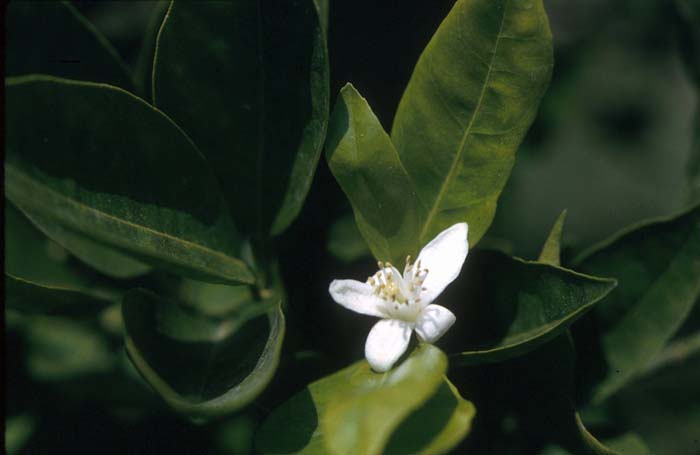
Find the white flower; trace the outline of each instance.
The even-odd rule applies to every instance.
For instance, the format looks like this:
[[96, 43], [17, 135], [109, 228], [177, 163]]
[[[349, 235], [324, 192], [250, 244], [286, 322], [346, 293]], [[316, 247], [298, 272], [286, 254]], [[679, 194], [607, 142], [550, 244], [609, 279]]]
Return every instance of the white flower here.
[[330, 284], [329, 291], [334, 300], [341, 305], [355, 312], [383, 318], [370, 331], [365, 346], [365, 355], [372, 368], [380, 372], [388, 371], [405, 351], [409, 343], [411, 331], [415, 330], [418, 337], [425, 342], [434, 343], [452, 326], [456, 319], [453, 313], [446, 308], [432, 303], [438, 296], [459, 274], [468, 252], [468, 224], [458, 223], [443, 231], [422, 249], [415, 264], [407, 257], [403, 275], [389, 263], [378, 262], [380, 270], [368, 279], [365, 283], [353, 280], [335, 280]]

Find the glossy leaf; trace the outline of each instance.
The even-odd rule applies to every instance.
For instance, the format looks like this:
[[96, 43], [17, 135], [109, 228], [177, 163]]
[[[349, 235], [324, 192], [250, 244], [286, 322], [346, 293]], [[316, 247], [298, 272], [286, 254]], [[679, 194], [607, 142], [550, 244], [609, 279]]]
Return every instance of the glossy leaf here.
[[392, 435], [384, 452], [386, 454], [414, 454], [429, 455], [441, 453], [448, 453], [465, 438], [471, 429], [472, 421], [476, 414], [476, 410], [473, 404], [461, 397], [458, 390], [445, 378], [435, 394], [415, 412], [408, 416]]
[[144, 275], [150, 271], [151, 267], [116, 250], [91, 240], [59, 225], [45, 220], [39, 216], [26, 214], [36, 227], [48, 237], [63, 247], [80, 260], [101, 273], [119, 279], [127, 279]]
[[349, 215], [345, 215], [338, 219], [331, 225], [326, 246], [327, 250], [336, 258], [344, 262], [351, 262], [364, 257], [370, 257], [371, 253], [364, 239], [358, 229], [353, 216]]
[[[424, 447], [450, 447], [466, 433], [474, 408], [462, 402], [458, 394], [450, 400], [444, 393], [453, 391], [451, 384], [444, 382], [443, 375], [447, 366], [446, 358], [440, 350], [430, 345], [421, 345], [403, 362], [389, 372], [382, 374], [374, 373], [364, 359], [338, 372], [314, 382], [277, 408], [266, 420], [256, 436], [256, 446], [262, 453], [295, 453], [314, 454], [337, 453], [381, 453], [395, 431], [406, 432], [416, 423], [409, 417], [413, 411], [430, 417], [455, 430], [456, 434], [444, 435], [445, 426], [436, 426], [412, 439], [411, 447], [418, 451]], [[402, 429], [402, 422], [410, 427]], [[395, 449], [399, 442], [393, 441]]]
[[562, 232], [567, 213], [565, 209], [557, 219], [551, 230], [538, 259], [539, 262], [548, 263], [552, 265], [558, 266], [560, 265], [561, 243]]
[[222, 186], [236, 222], [245, 232], [262, 237], [281, 233], [298, 214], [309, 189], [325, 136], [328, 112], [328, 63], [325, 39], [314, 0], [286, 1], [265, 1], [197, 2], [173, 1], [159, 34], [153, 74], [154, 102], [184, 128], [212, 164]]
[[420, 240], [423, 245], [444, 229], [458, 222], [468, 221], [470, 246], [476, 244], [492, 222], [498, 198], [510, 174], [518, 147], [535, 116], [540, 101], [549, 82], [553, 64], [551, 34], [542, 0], [458, 0], [422, 53], [400, 103], [393, 124], [391, 138], [426, 210], [420, 233]]
[[6, 83], [6, 133], [5, 184], [6, 196], [23, 211], [135, 256], [140, 259], [193, 277], [220, 282], [253, 282], [253, 275], [245, 264], [238, 258], [238, 243], [217, 186], [207, 164], [186, 136], [162, 113], [125, 91], [105, 85], [79, 82], [43, 76], [10, 78]]
[[423, 244], [418, 243], [421, 208], [413, 190], [413, 186], [389, 138], [369, 106], [352, 85], [347, 84], [340, 92], [330, 120], [326, 151], [328, 163], [332, 172], [351, 203], [358, 227], [374, 256], [379, 260], [389, 260], [399, 264], [409, 253], [415, 258]]
[[601, 333], [601, 346], [606, 368], [599, 377], [590, 377], [588, 381], [594, 381], [593, 400], [598, 403], [618, 390], [648, 365], [670, 339], [683, 322], [700, 295], [700, 206], [680, 216], [649, 222], [628, 229], [583, 254], [577, 261], [581, 270], [595, 274], [615, 277], [620, 285], [607, 299], [598, 306], [595, 313]]
[[70, 3], [63, 1], [30, 1], [10, 1], [6, 13], [6, 45], [5, 76], [13, 76], [40, 73], [80, 80], [108, 83], [128, 89], [133, 85], [129, 71], [113, 47]]
[[466, 265], [467, 270], [464, 287], [472, 293], [466, 298], [473, 312], [466, 317], [467, 328], [463, 330], [470, 335], [466, 342], [469, 348], [453, 357], [459, 365], [498, 361], [523, 354], [561, 334], [573, 322], [588, 311], [615, 287], [615, 281], [585, 275], [556, 266], [509, 257], [501, 253], [486, 251], [471, 252]]
[[[126, 294], [122, 307], [126, 336], [125, 341], [127, 352], [137, 370], [158, 394], [176, 411], [196, 420], [204, 420], [228, 414], [240, 409], [259, 395], [271, 379], [277, 367], [285, 329], [284, 315], [277, 304], [265, 315], [253, 318], [241, 311], [223, 319], [212, 318], [194, 312], [172, 301], [163, 299], [147, 291], [135, 290]], [[246, 305], [265, 305], [259, 302], [247, 302]]]

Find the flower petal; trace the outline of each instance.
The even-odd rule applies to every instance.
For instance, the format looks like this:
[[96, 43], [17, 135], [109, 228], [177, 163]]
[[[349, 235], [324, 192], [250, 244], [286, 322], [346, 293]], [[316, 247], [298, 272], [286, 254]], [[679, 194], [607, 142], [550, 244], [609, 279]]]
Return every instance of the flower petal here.
[[367, 283], [354, 280], [333, 280], [329, 287], [329, 293], [336, 302], [345, 307], [355, 312], [372, 316], [385, 317], [384, 308], [384, 301], [374, 293], [373, 287]]
[[394, 319], [385, 319], [376, 323], [371, 330], [367, 338], [365, 346], [365, 355], [371, 367], [378, 372], [387, 372], [403, 354], [408, 346], [412, 329], [412, 325], [406, 322]]
[[439, 305], [432, 304], [425, 307], [418, 317], [416, 321], [415, 331], [422, 340], [429, 343], [433, 343], [443, 336], [446, 331], [453, 325], [456, 319], [455, 315], [448, 309]]
[[459, 274], [468, 253], [468, 223], [458, 223], [443, 231], [438, 235], [422, 249], [418, 257], [422, 268], [428, 269], [428, 273], [423, 285], [426, 289], [421, 294], [421, 299], [428, 303], [432, 302]]

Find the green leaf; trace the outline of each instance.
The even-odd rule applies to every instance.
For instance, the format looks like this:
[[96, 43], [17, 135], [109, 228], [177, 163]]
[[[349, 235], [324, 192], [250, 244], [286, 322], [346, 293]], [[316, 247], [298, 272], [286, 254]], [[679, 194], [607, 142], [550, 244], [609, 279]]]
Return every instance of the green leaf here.
[[68, 264], [68, 255], [63, 248], [44, 236], [11, 202], [6, 201], [4, 210], [5, 244], [5, 273], [26, 281], [31, 281], [47, 286], [83, 289], [90, 285], [88, 278]]
[[410, 179], [402, 165], [398, 155], [387, 135], [366, 100], [348, 83], [340, 92], [330, 120], [326, 152], [330, 169], [351, 203], [358, 227], [374, 256], [379, 260], [389, 260], [399, 264], [409, 254], [416, 257], [423, 244], [418, 243], [421, 209]]
[[[285, 329], [284, 316], [277, 303], [266, 315], [251, 318], [249, 312], [242, 311], [226, 318], [218, 319], [196, 313], [174, 302], [163, 299], [147, 291], [137, 289], [127, 293], [122, 306], [126, 349], [135, 367], [156, 392], [176, 411], [196, 420], [204, 420], [228, 414], [240, 409], [259, 395], [271, 379], [277, 367]], [[270, 309], [264, 302], [247, 302], [248, 306]]]
[[510, 174], [518, 147], [535, 116], [540, 101], [549, 82], [553, 64], [551, 35], [546, 14], [541, 0], [458, 0], [421, 55], [399, 105], [393, 124], [391, 138], [427, 212], [420, 231], [420, 243], [425, 244], [444, 229], [458, 222], [467, 221], [470, 227], [470, 245], [476, 244], [491, 223], [495, 212], [497, 200]]
[[472, 403], [462, 398], [457, 389], [446, 378], [435, 394], [415, 412], [408, 416], [391, 437], [384, 452], [386, 454], [417, 454], [430, 455], [440, 453], [447, 453], [451, 450], [465, 438], [471, 429], [472, 421], [476, 414], [476, 409]]
[[162, 113], [125, 91], [106, 85], [71, 81], [45, 76], [9, 78], [6, 83], [6, 135], [5, 186], [6, 196], [24, 212], [64, 227], [97, 242], [121, 250], [142, 260], [192, 277], [219, 282], [252, 283], [254, 279], [247, 265], [238, 259], [238, 242], [214, 178], [207, 164], [183, 132]]
[[93, 314], [101, 310], [103, 306], [115, 297], [114, 293], [100, 287], [70, 265], [65, 251], [43, 235], [8, 201], [5, 206], [5, 300], [7, 307], [26, 313], [70, 314], [74, 315]]
[[677, 28], [680, 35], [679, 44], [682, 56], [683, 56], [689, 72], [700, 89], [700, 1], [696, 0], [675, 0], [675, 5], [680, 27]]
[[466, 319], [469, 349], [454, 355], [453, 361], [462, 365], [499, 361], [526, 353], [560, 334], [577, 319], [588, 311], [616, 286], [614, 280], [593, 277], [552, 265], [509, 257], [501, 253], [477, 250], [471, 254], [466, 264], [465, 286], [472, 294], [464, 300], [469, 301], [473, 311]]
[[329, 18], [330, 0], [315, 0], [319, 13], [320, 22], [326, 36], [328, 32], [328, 24]]
[[101, 273], [114, 278], [127, 279], [138, 277], [150, 272], [150, 266], [121, 253], [119, 251], [100, 244], [61, 226], [61, 225], [47, 221], [38, 215], [25, 214], [38, 229], [83, 262]]
[[616, 277], [620, 286], [596, 309], [595, 315], [601, 332], [600, 339], [606, 369], [601, 377], [590, 377], [587, 381], [594, 381], [595, 387], [592, 398], [597, 404], [617, 391], [644, 369], [663, 348], [683, 322], [700, 296], [700, 229], [700, 206], [679, 216], [648, 222], [627, 229], [610, 239], [584, 253], [575, 261], [582, 270], [589, 273]]
[[[424, 416], [429, 413], [434, 418], [455, 429], [456, 434], [444, 434], [445, 426], [433, 427], [412, 440], [417, 451], [424, 447], [450, 447], [466, 433], [473, 413], [469, 404], [463, 404], [458, 394], [454, 396], [458, 409], [453, 408], [441, 385], [448, 384], [447, 392], [453, 393], [452, 385], [443, 381], [447, 364], [446, 357], [439, 349], [429, 345], [420, 345], [407, 359], [389, 372], [382, 374], [373, 372], [367, 362], [363, 360], [333, 374], [314, 382], [277, 408], [265, 421], [256, 436], [256, 446], [262, 453], [294, 453], [315, 454], [338, 453], [381, 453], [402, 422], [412, 426], [416, 423], [410, 420], [411, 413], [416, 412]], [[457, 422], [466, 416], [467, 422]]]
[[296, 217], [308, 192], [324, 140], [328, 114], [328, 60], [325, 39], [314, 0], [292, 1], [276, 0], [269, 2], [238, 1], [226, 2], [201, 2], [173, 1], [158, 37], [153, 76], [154, 102], [184, 128], [212, 164], [217, 174], [237, 224], [246, 232], [262, 239], [282, 232]]
[[560, 265], [561, 243], [562, 232], [567, 213], [565, 209], [557, 219], [551, 230], [538, 259], [539, 262], [548, 263], [552, 265], [558, 266]]
[[23, 448], [26, 444], [34, 431], [37, 423], [35, 416], [26, 413], [8, 417], [6, 418], [5, 433], [5, 451], [9, 454], [20, 453]]
[[12, 76], [37, 73], [42, 73], [74, 79], [108, 83], [128, 89], [133, 85], [128, 69], [110, 43], [79, 13], [66, 1], [14, 1], [8, 5], [6, 19], [6, 45], [5, 76]]
[[[700, 390], [697, 379], [700, 375], [700, 350], [696, 349], [692, 355], [679, 357], [675, 362], [669, 363], [623, 388], [606, 402], [615, 421], [641, 435], [648, 446], [650, 454], [689, 454], [697, 452], [700, 432]], [[634, 454], [644, 452], [628, 452]]]
[[329, 252], [338, 259], [343, 262], [349, 263], [361, 258], [372, 256], [368, 248], [366, 243], [358, 229], [354, 219], [351, 215], [344, 215], [332, 224], [329, 233], [326, 247]]
[[52, 317], [31, 316], [24, 325], [25, 334], [28, 343], [27, 366], [30, 373], [33, 378], [40, 381], [63, 381], [86, 375], [106, 372], [112, 368], [115, 359], [104, 336], [92, 326], [68, 319]]
[[144, 100], [152, 100], [152, 74], [158, 33], [161, 27], [170, 4], [170, 0], [157, 0], [152, 7], [149, 20], [142, 40], [140, 49], [135, 63], [133, 72], [137, 92]]

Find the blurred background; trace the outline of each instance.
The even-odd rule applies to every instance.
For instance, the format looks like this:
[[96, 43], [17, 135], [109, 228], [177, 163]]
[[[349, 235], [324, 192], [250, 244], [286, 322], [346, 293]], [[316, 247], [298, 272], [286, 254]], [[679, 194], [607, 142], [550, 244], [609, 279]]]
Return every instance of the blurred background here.
[[[696, 126], [697, 92], [682, 62], [677, 12], [672, 2], [661, 0], [547, 0], [546, 5], [554, 37], [555, 63], [553, 78], [538, 116], [518, 154], [513, 174], [502, 197], [494, 223], [482, 244], [532, 260], [561, 210], [569, 209], [563, 240], [569, 254], [580, 250], [639, 220], [676, 213], [691, 201], [689, 166]], [[328, 299], [327, 284], [336, 277], [366, 277], [373, 263], [353, 224], [350, 207], [322, 157], [307, 203], [297, 221], [278, 241], [289, 302], [289, 328], [281, 368], [263, 396], [236, 417], [199, 426], [173, 415], [140, 379], [123, 352], [119, 307], [101, 313], [96, 324], [68, 318], [32, 317], [28, 329], [16, 330], [17, 314], [7, 313], [7, 447], [22, 448], [20, 453], [55, 453], [98, 450], [102, 453], [252, 453], [252, 436], [261, 418], [285, 398], [311, 381], [363, 356], [364, 337], [374, 321], [346, 313]], [[328, 43], [331, 61], [331, 108], [341, 86], [351, 81], [366, 98], [388, 131], [398, 102], [420, 52], [451, 7], [454, 0], [410, 1], [330, 1]], [[82, 1], [73, 3], [113, 44], [128, 64], [137, 68], [145, 33], [163, 13], [155, 1]], [[659, 406], [634, 397], [650, 395], [633, 391], [628, 399], [639, 405], [626, 424], [639, 428], [642, 436], [654, 426], [640, 417], [646, 406]], [[72, 261], [81, 273], [94, 274], [55, 244], [47, 243], [47, 254], [57, 261]], [[670, 439], [657, 433], [647, 440], [653, 450]], [[699, 427], [685, 421], [687, 435]], [[134, 284], [148, 286], [149, 275]], [[684, 446], [671, 453], [683, 454]]]

